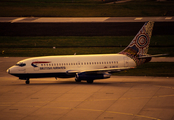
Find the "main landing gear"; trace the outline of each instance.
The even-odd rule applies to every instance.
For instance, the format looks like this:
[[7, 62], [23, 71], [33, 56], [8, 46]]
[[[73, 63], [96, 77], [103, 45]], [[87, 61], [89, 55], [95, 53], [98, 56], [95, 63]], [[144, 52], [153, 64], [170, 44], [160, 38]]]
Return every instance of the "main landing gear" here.
[[30, 84], [29, 78], [26, 78], [26, 84]]
[[[90, 79], [85, 81], [88, 81], [86, 82], [90, 84], [93, 83], [94, 80], [92, 79]], [[81, 79], [78, 79], [76, 75], [75, 80], [77, 82], [81, 82]]]
[[94, 80], [92, 78], [91, 80], [87, 80], [87, 83], [91, 84], [91, 82], [92, 84]]

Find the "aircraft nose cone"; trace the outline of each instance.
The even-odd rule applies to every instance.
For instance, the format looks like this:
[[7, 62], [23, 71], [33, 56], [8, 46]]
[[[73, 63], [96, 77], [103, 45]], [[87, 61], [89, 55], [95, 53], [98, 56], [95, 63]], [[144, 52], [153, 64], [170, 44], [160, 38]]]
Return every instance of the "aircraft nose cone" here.
[[10, 73], [10, 69], [7, 69], [7, 73], [11, 74]]

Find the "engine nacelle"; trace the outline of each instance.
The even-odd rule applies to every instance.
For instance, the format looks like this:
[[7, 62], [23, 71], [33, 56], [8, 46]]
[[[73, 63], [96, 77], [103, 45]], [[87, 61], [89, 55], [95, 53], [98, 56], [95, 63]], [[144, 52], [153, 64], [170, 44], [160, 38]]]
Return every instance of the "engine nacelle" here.
[[110, 78], [111, 74], [107, 73], [101, 74], [92, 74], [84, 73], [85, 72], [76, 74], [76, 80], [90, 80], [101, 79], [105, 79]]

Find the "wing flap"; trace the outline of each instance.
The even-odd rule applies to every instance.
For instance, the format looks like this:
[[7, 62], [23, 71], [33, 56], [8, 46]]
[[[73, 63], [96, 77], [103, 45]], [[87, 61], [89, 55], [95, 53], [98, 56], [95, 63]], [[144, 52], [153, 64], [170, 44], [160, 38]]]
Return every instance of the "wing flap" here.
[[120, 67], [118, 68], [109, 68], [101, 69], [97, 69], [83, 70], [69, 70], [65, 73], [69, 74], [82, 73], [82, 72], [89, 73], [99, 73], [112, 72], [121, 72], [119, 71], [130, 69], [135, 67]]

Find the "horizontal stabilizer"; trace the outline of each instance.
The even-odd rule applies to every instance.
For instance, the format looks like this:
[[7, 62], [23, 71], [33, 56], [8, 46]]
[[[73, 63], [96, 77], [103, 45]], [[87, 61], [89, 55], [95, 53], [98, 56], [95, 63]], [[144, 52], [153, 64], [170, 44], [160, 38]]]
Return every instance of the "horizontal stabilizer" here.
[[141, 59], [146, 58], [155, 57], [159, 57], [169, 55], [167, 54], [160, 54], [152, 55], [146, 54], [148, 55], [143, 55], [139, 57], [137, 57]]

